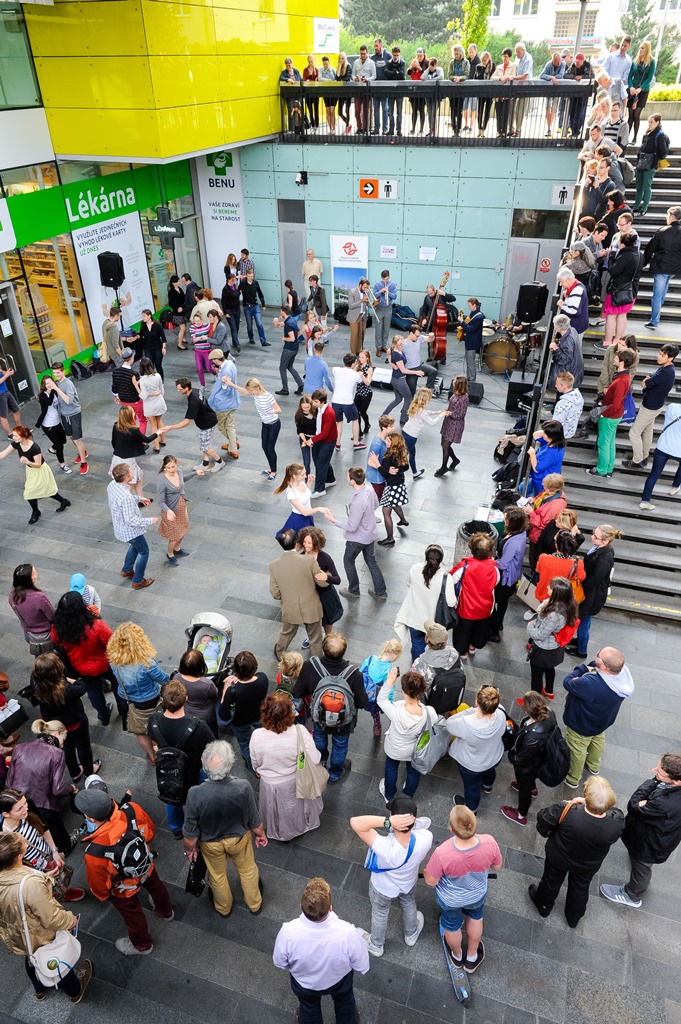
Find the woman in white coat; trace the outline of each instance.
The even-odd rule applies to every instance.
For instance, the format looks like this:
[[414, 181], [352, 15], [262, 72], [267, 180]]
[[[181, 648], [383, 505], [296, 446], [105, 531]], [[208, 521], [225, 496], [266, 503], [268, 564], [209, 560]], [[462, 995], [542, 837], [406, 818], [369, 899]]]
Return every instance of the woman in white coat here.
[[406, 594], [395, 620], [394, 628], [403, 644], [406, 645], [407, 629], [411, 638], [412, 663], [425, 651], [426, 646], [424, 622], [434, 619], [443, 580], [447, 571], [441, 567], [445, 552], [439, 545], [433, 544], [428, 546], [425, 552], [425, 561], [414, 565], [409, 571], [406, 578], [407, 588]]

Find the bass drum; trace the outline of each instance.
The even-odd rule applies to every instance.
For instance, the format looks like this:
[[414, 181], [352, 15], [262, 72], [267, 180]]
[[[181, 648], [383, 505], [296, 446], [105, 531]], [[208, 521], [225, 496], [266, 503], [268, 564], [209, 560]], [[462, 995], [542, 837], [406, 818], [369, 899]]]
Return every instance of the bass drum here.
[[519, 359], [520, 349], [515, 340], [500, 338], [488, 344], [484, 351], [484, 363], [492, 373], [502, 373], [509, 372], [515, 368]]

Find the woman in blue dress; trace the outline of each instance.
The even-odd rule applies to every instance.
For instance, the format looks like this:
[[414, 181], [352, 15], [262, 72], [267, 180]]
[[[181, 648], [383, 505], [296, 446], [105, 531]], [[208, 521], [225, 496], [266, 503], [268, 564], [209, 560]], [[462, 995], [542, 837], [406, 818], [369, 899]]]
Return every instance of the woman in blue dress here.
[[[289, 527], [297, 532], [301, 529], [308, 526], [314, 526], [314, 512], [326, 513], [328, 508], [320, 506], [313, 510], [311, 506], [311, 491], [306, 481], [306, 470], [304, 466], [298, 463], [294, 463], [287, 466], [282, 483], [273, 493], [278, 494], [284, 493], [290, 504], [291, 510], [289, 517], [275, 536]], [[307, 480], [313, 480], [314, 474], [309, 474]]]

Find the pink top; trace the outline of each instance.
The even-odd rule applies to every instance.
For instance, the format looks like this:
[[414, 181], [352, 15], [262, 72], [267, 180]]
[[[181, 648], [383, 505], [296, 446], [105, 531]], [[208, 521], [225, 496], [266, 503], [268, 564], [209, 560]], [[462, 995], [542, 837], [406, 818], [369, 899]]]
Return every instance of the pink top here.
[[293, 725], [282, 733], [276, 733], [265, 728], [256, 729], [252, 734], [249, 746], [253, 767], [263, 780], [275, 784], [293, 776], [296, 770], [297, 756], [297, 727], [303, 737], [305, 753], [312, 763], [319, 764], [321, 756], [315, 745], [311, 735], [306, 728]]

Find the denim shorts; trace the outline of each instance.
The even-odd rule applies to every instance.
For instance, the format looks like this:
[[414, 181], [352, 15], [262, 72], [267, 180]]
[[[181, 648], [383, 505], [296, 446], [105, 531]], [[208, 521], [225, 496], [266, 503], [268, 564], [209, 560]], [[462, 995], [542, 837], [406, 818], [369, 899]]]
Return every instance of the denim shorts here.
[[481, 920], [483, 917], [483, 912], [486, 899], [486, 895], [479, 901], [467, 907], [449, 907], [444, 904], [436, 892], [436, 898], [440, 911], [440, 922], [444, 930], [451, 931], [457, 931], [461, 929], [463, 924], [463, 917], [465, 916], [474, 920]]

